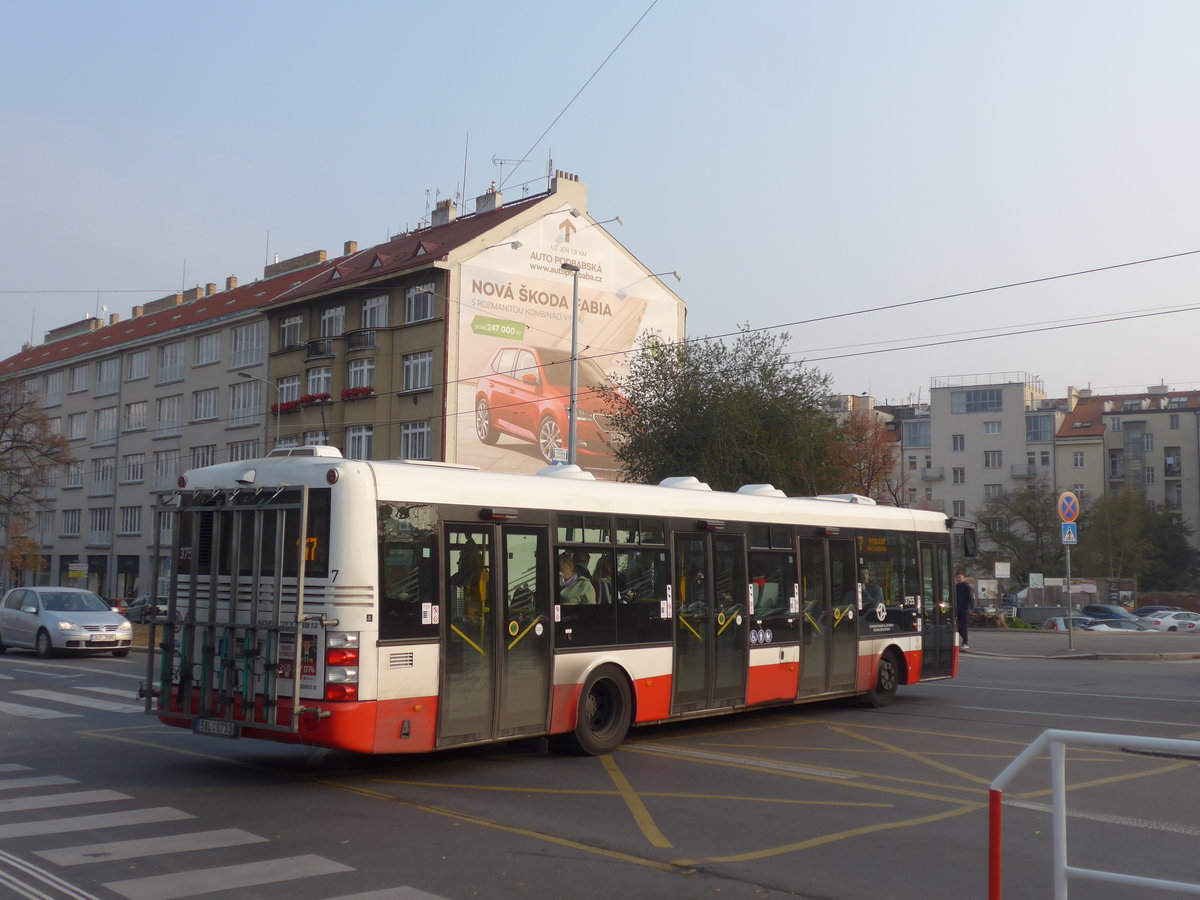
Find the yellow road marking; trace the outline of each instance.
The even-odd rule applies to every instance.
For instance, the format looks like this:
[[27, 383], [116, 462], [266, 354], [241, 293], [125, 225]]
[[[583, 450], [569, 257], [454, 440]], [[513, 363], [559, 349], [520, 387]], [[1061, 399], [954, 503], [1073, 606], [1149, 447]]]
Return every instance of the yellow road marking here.
[[851, 731], [841, 727], [833, 727], [831, 731], [877, 746], [890, 752], [904, 756], [917, 762], [925, 764], [944, 772], [959, 777], [976, 784], [985, 785], [990, 785], [991, 779], [984, 778], [929, 758], [921, 754], [879, 741], [864, 735], [858, 735]]
[[986, 804], [972, 804], [960, 808], [922, 817], [890, 823], [881, 823], [821, 836], [798, 842], [736, 855], [719, 857], [708, 857], [701, 860], [676, 860], [675, 865], [683, 867], [691, 867], [700, 864], [742, 862], [760, 859], [806, 850], [855, 837], [891, 830], [918, 826], [959, 816], [985, 809]]
[[[1196, 764], [1192, 762], [1180, 762], [1150, 770], [1096, 779], [1067, 785], [1066, 790], [1071, 791], [1134, 780], [1194, 767]], [[1046, 796], [1052, 794], [1052, 789], [1045, 789], [1026, 793], [1007, 795], [1020, 799], [1030, 799], [1035, 797]]]
[[652, 846], [668, 848], [673, 846], [657, 827], [637, 792], [619, 769], [613, 756], [603, 756], [600, 760], [616, 787], [619, 794], [626, 804], [639, 828]]

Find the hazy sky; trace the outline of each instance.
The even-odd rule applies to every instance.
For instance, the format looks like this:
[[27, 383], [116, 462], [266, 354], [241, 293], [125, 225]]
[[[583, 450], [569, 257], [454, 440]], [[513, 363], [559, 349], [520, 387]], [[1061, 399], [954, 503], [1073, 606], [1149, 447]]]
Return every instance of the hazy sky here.
[[[508, 199], [545, 189], [547, 160], [587, 182], [594, 218], [622, 217], [610, 231], [653, 271], [679, 270], [691, 337], [786, 324], [796, 356], [833, 375], [835, 390], [895, 400], [926, 397], [932, 377], [1029, 372], [1057, 396], [1071, 384], [1105, 390], [1200, 386], [1194, 336], [1200, 317], [1200, 254], [816, 323], [808, 320], [1200, 250], [1199, 2], [866, 2], [613, 0], [587, 5], [556, 2], [301, 2], [0, 2], [7, 37], [0, 63], [0, 358], [19, 351], [22, 341], [100, 310], [128, 317], [132, 306], [197, 283], [260, 277], [265, 259], [324, 249], [337, 256], [347, 239], [370, 245], [419, 222], [430, 204], [461, 191], [465, 164], [467, 206], [501, 176]], [[1133, 314], [1144, 317], [1085, 327], [1054, 327]], [[1054, 330], [969, 341], [961, 338], [1039, 328]]]

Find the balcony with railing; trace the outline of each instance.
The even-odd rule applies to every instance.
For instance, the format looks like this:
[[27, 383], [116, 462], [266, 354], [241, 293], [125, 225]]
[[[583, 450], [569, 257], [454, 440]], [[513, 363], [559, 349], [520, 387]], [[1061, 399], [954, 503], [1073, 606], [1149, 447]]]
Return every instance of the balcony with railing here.
[[1010, 476], [1017, 479], [1034, 478], [1037, 476], [1037, 468], [1035, 465], [1023, 464], [1015, 464], [1010, 467]]
[[345, 337], [347, 350], [351, 351], [377, 348], [376, 333], [376, 329], [364, 329], [348, 332]]
[[309, 360], [325, 357], [330, 357], [334, 355], [334, 340], [330, 338], [313, 339], [306, 342], [306, 359]]
[[924, 481], [934, 481], [944, 479], [944, 467], [934, 467], [930, 466], [921, 470], [921, 479]]

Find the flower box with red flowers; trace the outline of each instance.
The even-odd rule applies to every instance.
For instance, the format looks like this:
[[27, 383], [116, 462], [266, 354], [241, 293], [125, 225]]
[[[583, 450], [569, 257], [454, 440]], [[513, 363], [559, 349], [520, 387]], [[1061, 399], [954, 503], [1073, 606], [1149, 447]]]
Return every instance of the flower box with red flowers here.
[[360, 386], [343, 389], [341, 392], [341, 398], [345, 401], [370, 397], [374, 395], [374, 389], [370, 386]]

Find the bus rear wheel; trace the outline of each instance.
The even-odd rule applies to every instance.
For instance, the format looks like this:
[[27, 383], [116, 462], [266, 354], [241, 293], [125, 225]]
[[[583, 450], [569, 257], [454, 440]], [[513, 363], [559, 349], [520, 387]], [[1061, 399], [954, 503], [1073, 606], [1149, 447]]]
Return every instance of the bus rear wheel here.
[[581, 691], [576, 728], [572, 733], [551, 736], [550, 744], [553, 751], [596, 756], [609, 754], [619, 747], [626, 737], [632, 717], [632, 704], [629, 684], [623, 673], [616, 666], [606, 665], [598, 668], [589, 675]]
[[899, 665], [893, 652], [889, 651], [884, 653], [879, 662], [875, 678], [871, 688], [862, 696], [863, 704], [876, 708], [884, 707], [891, 703], [895, 698], [900, 679], [900, 672]]

